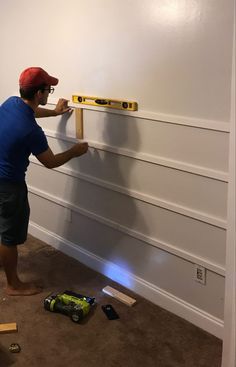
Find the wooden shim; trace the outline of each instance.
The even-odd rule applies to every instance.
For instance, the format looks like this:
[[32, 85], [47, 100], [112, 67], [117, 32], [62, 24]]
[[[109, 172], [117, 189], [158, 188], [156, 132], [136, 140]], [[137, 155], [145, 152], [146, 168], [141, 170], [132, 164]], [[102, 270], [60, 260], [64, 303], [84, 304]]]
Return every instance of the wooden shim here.
[[109, 286], [107, 286], [102, 289], [103, 292], [115, 298], [129, 306], [133, 306], [136, 302], [136, 300], [115, 289]]
[[83, 109], [79, 108], [76, 108], [75, 111], [76, 127], [76, 138], [79, 139], [83, 139]]
[[3, 323], [5, 324], [0, 324], [0, 333], [7, 333], [16, 332], [18, 331], [17, 324], [15, 323]]

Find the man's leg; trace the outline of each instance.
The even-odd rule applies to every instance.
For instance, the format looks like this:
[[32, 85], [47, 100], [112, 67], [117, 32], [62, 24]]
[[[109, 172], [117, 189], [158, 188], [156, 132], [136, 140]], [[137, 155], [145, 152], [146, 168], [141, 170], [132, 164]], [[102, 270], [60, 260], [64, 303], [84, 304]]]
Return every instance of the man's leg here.
[[41, 292], [42, 289], [31, 283], [23, 283], [19, 278], [17, 272], [18, 255], [18, 251], [17, 246], [8, 246], [0, 243], [0, 258], [6, 275], [7, 281], [7, 286], [6, 291], [8, 295], [33, 295]]

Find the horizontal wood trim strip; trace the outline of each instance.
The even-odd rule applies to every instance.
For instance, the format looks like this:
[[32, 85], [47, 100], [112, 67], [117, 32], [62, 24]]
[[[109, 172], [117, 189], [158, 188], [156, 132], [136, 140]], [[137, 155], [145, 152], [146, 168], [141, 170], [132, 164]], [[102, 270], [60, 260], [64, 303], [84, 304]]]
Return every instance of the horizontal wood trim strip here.
[[[216, 121], [212, 120], [200, 119], [190, 117], [167, 114], [142, 110], [134, 111], [128, 111], [109, 109], [102, 107], [100, 107], [78, 104], [71, 102], [70, 101], [69, 106], [73, 108], [81, 108], [85, 110], [92, 110], [98, 112], [102, 112], [115, 114], [124, 115], [137, 118], [163, 122], [187, 126], [197, 127], [203, 129], [225, 132], [230, 132], [230, 126], [229, 122], [223, 121]], [[49, 96], [48, 104], [56, 105], [58, 99], [53, 98]]]
[[[135, 159], [147, 162], [151, 164], [160, 165], [174, 169], [198, 175], [225, 182], [228, 182], [228, 173], [207, 168], [182, 162], [169, 159], [140, 152], [135, 152], [121, 148], [116, 148], [90, 140], [88, 143], [91, 148], [105, 151]], [[44, 129], [46, 136], [51, 138], [58, 139], [69, 142], [74, 143], [79, 142], [76, 138]]]
[[[70, 176], [75, 177], [80, 179], [105, 188], [111, 190], [118, 192], [136, 199], [165, 209], [209, 224], [226, 230], [227, 223], [224, 219], [212, 216], [199, 211], [194, 210], [184, 206], [178, 205], [168, 201], [159, 199], [149, 195], [141, 193], [137, 191], [125, 188], [108, 182], [103, 180], [98, 179], [92, 176], [82, 174], [66, 167], [62, 166], [54, 169], [56, 171]], [[42, 166], [38, 160], [34, 158], [30, 158], [30, 161], [34, 164]]]
[[29, 192], [35, 195], [43, 198], [63, 207], [68, 208], [75, 212], [113, 228], [123, 233], [125, 233], [135, 238], [155, 247], [162, 249], [170, 253], [196, 264], [202, 265], [204, 267], [220, 275], [225, 276], [225, 268], [220, 265], [210, 261], [202, 257], [193, 254], [184, 250], [178, 248], [172, 245], [156, 239], [145, 235], [139, 232], [119, 224], [104, 217], [100, 216], [85, 209], [79, 207], [44, 191], [36, 188], [32, 186], [28, 186]]

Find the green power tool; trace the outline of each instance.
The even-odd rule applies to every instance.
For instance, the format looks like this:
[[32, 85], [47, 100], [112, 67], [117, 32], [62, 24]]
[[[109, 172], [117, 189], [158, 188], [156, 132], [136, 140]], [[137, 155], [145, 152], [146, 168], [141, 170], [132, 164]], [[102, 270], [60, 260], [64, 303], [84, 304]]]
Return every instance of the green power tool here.
[[91, 308], [95, 303], [95, 298], [89, 297], [70, 291], [64, 291], [63, 293], [53, 294], [48, 295], [44, 300], [44, 308], [49, 311], [61, 313], [66, 315], [70, 317], [73, 322], [78, 323], [88, 314]]

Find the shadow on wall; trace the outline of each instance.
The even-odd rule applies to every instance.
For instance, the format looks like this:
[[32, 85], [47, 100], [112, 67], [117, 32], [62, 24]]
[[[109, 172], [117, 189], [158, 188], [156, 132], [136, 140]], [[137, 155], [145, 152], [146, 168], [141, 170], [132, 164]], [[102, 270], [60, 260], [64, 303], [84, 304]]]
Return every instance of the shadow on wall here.
[[[105, 260], [103, 272], [110, 278], [128, 287], [131, 286], [125, 272], [135, 273], [135, 260], [141, 249], [141, 242], [125, 233], [125, 231], [138, 231], [142, 227], [142, 233], [147, 233], [144, 219], [140, 211], [137, 207], [137, 201], [129, 195], [132, 188], [131, 176], [134, 160], [121, 155], [102, 150], [96, 149], [91, 147], [86, 155], [74, 159], [68, 163], [69, 167], [83, 175], [88, 175], [93, 179], [94, 177], [94, 183], [88, 182], [77, 178], [73, 180], [73, 185], [70, 181], [70, 203], [75, 203], [82, 209], [86, 210], [93, 215], [96, 214], [98, 220], [91, 219], [73, 212], [72, 215], [72, 222], [65, 221], [63, 224], [63, 237], [95, 255], [100, 257]], [[122, 116], [107, 113], [100, 116], [104, 116], [103, 125], [102, 143], [108, 146], [118, 148], [129, 149], [129, 144], [130, 134], [132, 134], [132, 150], [139, 151], [140, 140], [137, 129], [135, 124], [130, 125], [127, 118]], [[58, 133], [65, 133], [66, 118], [63, 116], [58, 126]], [[97, 179], [102, 181], [106, 184], [111, 184], [116, 185], [117, 190], [99, 185]], [[65, 150], [65, 144], [61, 141], [61, 148]], [[94, 126], [99, 129], [99, 124]], [[119, 193], [119, 189], [125, 193]], [[67, 180], [72, 180], [69, 176]], [[107, 221], [111, 225], [106, 225]]]

